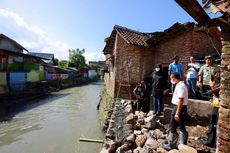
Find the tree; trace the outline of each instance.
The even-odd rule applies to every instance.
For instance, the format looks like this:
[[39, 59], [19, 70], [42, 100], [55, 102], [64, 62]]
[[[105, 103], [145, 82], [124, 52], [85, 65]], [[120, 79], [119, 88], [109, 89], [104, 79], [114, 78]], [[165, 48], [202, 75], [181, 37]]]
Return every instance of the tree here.
[[67, 60], [61, 60], [63, 61], [59, 61], [58, 66], [62, 68], [67, 68], [69, 63]]
[[98, 74], [100, 70], [99, 66], [98, 66], [94, 64], [92, 64], [91, 66]]
[[54, 65], [57, 66], [59, 62], [60, 61], [56, 58], [54, 58]]
[[75, 49], [69, 49], [69, 66], [72, 67], [81, 68], [85, 66], [86, 64], [85, 56], [83, 54], [85, 53], [85, 49], [80, 50], [79, 48]]

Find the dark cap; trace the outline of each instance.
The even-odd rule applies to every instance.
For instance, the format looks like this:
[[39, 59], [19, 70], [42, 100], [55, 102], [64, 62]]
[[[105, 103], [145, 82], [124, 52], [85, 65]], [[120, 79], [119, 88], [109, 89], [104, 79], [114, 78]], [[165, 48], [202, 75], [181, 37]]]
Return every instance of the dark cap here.
[[206, 55], [208, 56], [205, 56], [205, 60], [214, 58], [210, 55]]
[[156, 66], [154, 67], [161, 68], [162, 68], [162, 65], [160, 64], [156, 64]]
[[218, 67], [214, 69], [214, 74], [219, 73], [217, 72], [221, 72], [221, 69]]
[[174, 59], [179, 58], [179, 57], [180, 56], [176, 55], [172, 58]]

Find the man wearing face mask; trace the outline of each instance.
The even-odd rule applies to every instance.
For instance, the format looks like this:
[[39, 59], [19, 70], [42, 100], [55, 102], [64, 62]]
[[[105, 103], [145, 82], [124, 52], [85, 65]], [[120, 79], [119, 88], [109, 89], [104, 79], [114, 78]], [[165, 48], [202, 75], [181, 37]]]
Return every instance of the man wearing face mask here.
[[163, 107], [162, 98], [164, 90], [165, 82], [163, 77], [162, 66], [161, 64], [157, 64], [155, 68], [155, 72], [153, 73], [152, 80], [152, 92], [154, 108], [154, 114], [158, 115], [157, 116], [161, 115], [161, 112], [163, 112]]
[[169, 125], [170, 130], [168, 138], [168, 144], [164, 145], [164, 148], [167, 150], [175, 149], [177, 147], [176, 145], [178, 137], [177, 130], [177, 128], [178, 126], [180, 131], [179, 136], [180, 141], [179, 139], [180, 144], [187, 144], [188, 134], [186, 130], [185, 123], [185, 117], [187, 113], [188, 95], [188, 91], [187, 87], [183, 81], [181, 81], [180, 74], [176, 73], [174, 73], [170, 75], [171, 81], [175, 86], [175, 90], [173, 94], [172, 100], [173, 108]]

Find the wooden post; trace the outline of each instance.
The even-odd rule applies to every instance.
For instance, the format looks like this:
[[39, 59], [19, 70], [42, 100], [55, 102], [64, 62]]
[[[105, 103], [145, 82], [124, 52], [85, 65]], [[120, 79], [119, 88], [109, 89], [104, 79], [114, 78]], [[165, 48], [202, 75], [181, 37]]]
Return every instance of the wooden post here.
[[79, 141], [86, 142], [99, 143], [103, 143], [103, 140], [94, 139], [80, 138]]
[[6, 72], [9, 72], [9, 55], [6, 55]]
[[2, 53], [0, 51], [0, 72], [2, 72]]

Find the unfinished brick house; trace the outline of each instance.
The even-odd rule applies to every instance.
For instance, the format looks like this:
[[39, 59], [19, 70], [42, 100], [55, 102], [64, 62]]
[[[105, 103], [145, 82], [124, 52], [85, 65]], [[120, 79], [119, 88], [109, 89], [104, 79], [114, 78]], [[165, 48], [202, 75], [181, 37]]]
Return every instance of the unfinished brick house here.
[[221, 45], [220, 41], [210, 36], [205, 32], [198, 29], [194, 23], [187, 23], [183, 24], [177, 23], [162, 32], [144, 33], [136, 31], [123, 27], [119, 26], [115, 26], [110, 36], [105, 40], [106, 44], [103, 51], [106, 58], [106, 65], [109, 67], [105, 74], [104, 78], [107, 90], [112, 97], [128, 98], [132, 97], [130, 95], [136, 84], [152, 73], [154, 66], [158, 63], [163, 64], [164, 72], [167, 76], [168, 66], [172, 61], [174, 55], [180, 55], [180, 61], [185, 65], [187, 64], [189, 56], [195, 55], [199, 58], [203, 58], [207, 54], [217, 55], [217, 49], [220, 53], [221, 49]]

